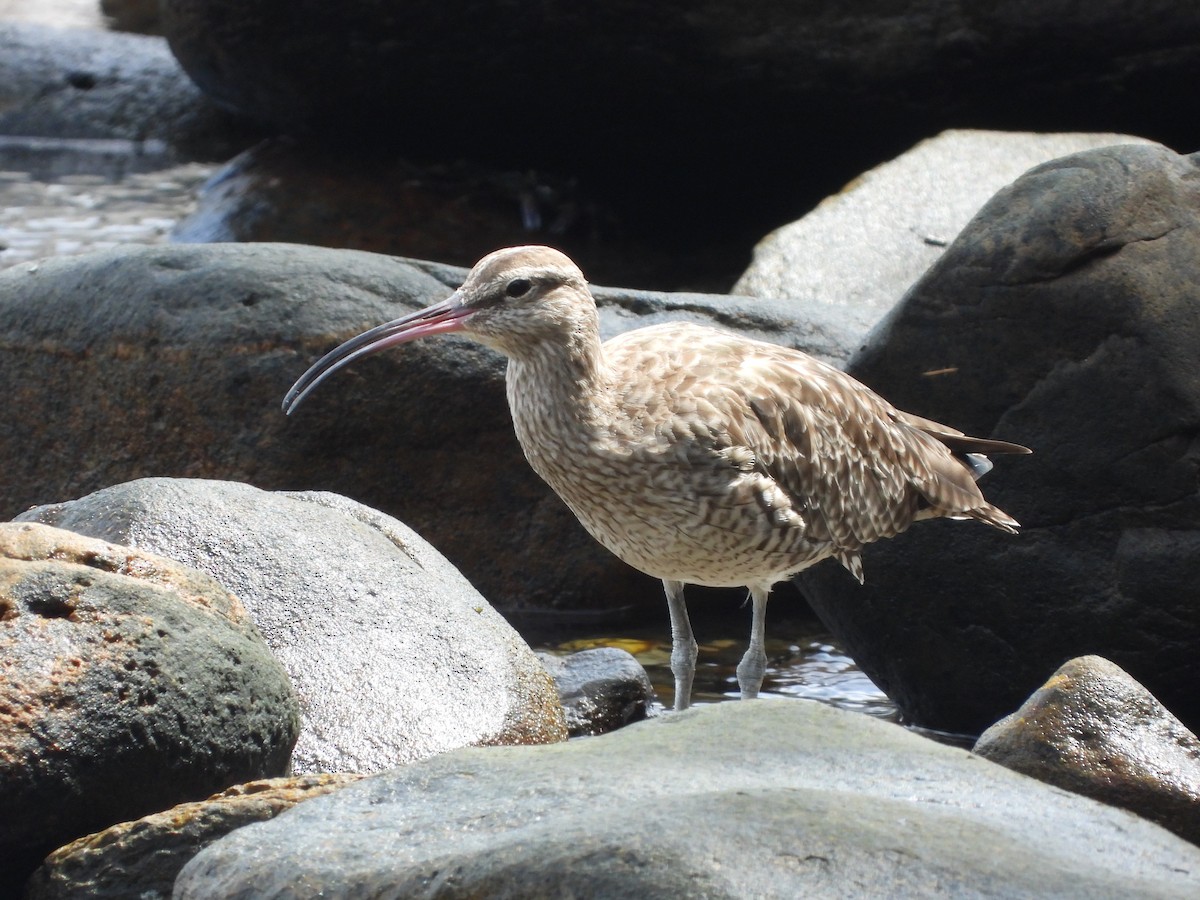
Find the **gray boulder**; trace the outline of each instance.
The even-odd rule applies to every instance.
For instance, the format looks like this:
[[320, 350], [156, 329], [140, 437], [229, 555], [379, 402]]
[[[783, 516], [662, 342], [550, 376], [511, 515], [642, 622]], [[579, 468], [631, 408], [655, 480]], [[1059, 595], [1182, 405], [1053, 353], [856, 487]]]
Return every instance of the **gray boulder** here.
[[1112, 134], [1046, 134], [951, 130], [921, 142], [899, 156], [863, 174], [799, 220], [775, 230], [756, 245], [752, 263], [733, 287], [733, 293], [806, 302], [816, 301], [841, 305], [861, 340], [941, 254], [992, 195], [1034, 166], [1077, 151], [1118, 144], [1149, 143], [1137, 138]]
[[[488, 599], [502, 609], [604, 607], [647, 602], [661, 608], [661, 585], [625, 566], [593, 542], [558, 498], [530, 470], [515, 439], [504, 395], [502, 357], [471, 342], [451, 338], [421, 342], [364, 361], [317, 391], [291, 419], [281, 415], [280, 402], [289, 385], [323, 352], [360, 331], [447, 296], [462, 270], [352, 251], [258, 244], [133, 247], [21, 265], [0, 272], [0, 330], [7, 336], [0, 377], [12, 399], [0, 441], [7, 474], [0, 488], [0, 517], [151, 474], [231, 479], [270, 489], [318, 488], [361, 499], [408, 524], [448, 557]], [[716, 324], [834, 358], [845, 353], [846, 335], [835, 318], [799, 318], [781, 302], [704, 295], [602, 290], [604, 334], [675, 318]]]
[[903, 408], [976, 434], [1013, 440], [1035, 449], [1030, 457], [1001, 459], [983, 483], [989, 498], [1024, 524], [1016, 538], [964, 523], [932, 522], [866, 549], [866, 585], [860, 588], [835, 569], [817, 566], [798, 579], [817, 612], [865, 671], [915, 723], [975, 734], [1015, 708], [1068, 658], [1100, 653], [1130, 673], [1193, 730], [1200, 722], [1200, 612], [1194, 589], [1200, 577], [1200, 498], [1195, 473], [1200, 464], [1200, 379], [1195, 357], [1200, 341], [1200, 156], [1180, 156], [1157, 146], [1122, 146], [1076, 154], [1037, 167], [997, 194], [876, 331], [849, 370]]
[[1200, 892], [1200, 850], [1147, 821], [1073, 794], [1057, 791], [969, 754], [925, 740], [893, 725], [810, 702], [759, 701], [699, 707], [594, 738], [549, 747], [458, 751], [369, 779], [262, 823], [238, 830], [197, 855], [175, 882], [178, 899], [339, 896], [740, 898], [831, 896], [1078, 897], [1186, 897]]
[[[163, 157], [226, 158], [252, 142], [258, 132], [219, 108], [197, 88], [183, 72], [162, 38], [113, 33], [100, 29], [76, 29], [0, 21], [0, 135], [31, 137], [134, 141], [152, 161]], [[140, 167], [136, 156], [127, 164]]]
[[133, 821], [124, 822], [78, 839], [54, 851], [27, 881], [22, 900], [72, 900], [85, 897], [89, 900], [124, 900], [133, 896], [141, 900], [166, 900], [171, 897], [174, 881], [185, 863], [201, 849], [239, 827], [271, 818], [299, 803], [351, 784], [365, 776], [354, 774], [311, 774], [268, 779], [237, 785], [203, 800], [186, 803]]
[[262, 640], [242, 605], [209, 576], [157, 555], [37, 524], [0, 523], [0, 810], [0, 895], [14, 888], [50, 850], [84, 834], [246, 781], [285, 773], [299, 727], [296, 699], [287, 677]]
[[982, 733], [973, 751], [994, 762], [1051, 784], [1131, 811], [1152, 820], [1193, 843], [1200, 844], [1200, 740], [1127, 673], [1099, 656], [1077, 658], [1064, 665], [1018, 709]]
[[464, 745], [555, 741], [567, 738], [555, 686], [524, 641], [445, 559], [402, 523], [338, 495], [318, 493], [272, 494], [244, 484], [200, 480], [155, 478], [114, 486], [75, 501], [33, 509], [20, 517], [157, 552], [209, 573], [244, 601], [268, 644], [287, 671], [300, 698], [303, 725], [293, 756], [294, 772], [377, 771]]

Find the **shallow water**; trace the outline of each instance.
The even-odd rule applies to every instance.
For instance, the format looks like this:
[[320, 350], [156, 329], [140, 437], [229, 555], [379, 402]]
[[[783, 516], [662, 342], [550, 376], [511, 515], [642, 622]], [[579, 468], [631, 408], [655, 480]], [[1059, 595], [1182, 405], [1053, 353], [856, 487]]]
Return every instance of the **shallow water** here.
[[[43, 180], [27, 172], [3, 169], [4, 157], [16, 154], [0, 140], [0, 160], [0, 268], [47, 257], [71, 255], [128, 244], [155, 244], [165, 242], [175, 223], [194, 208], [196, 188], [214, 171], [211, 165], [188, 164], [148, 173], [128, 172], [117, 178], [96, 174], [54, 174]], [[76, 164], [77, 156], [62, 165]], [[46, 162], [55, 166], [59, 157]]]
[[[809, 699], [898, 723], [900, 717], [896, 706], [861, 670], [806, 608], [777, 608], [768, 611], [766, 648], [768, 667], [761, 694], [762, 698]], [[674, 686], [669, 664], [671, 645], [664, 603], [663, 621], [609, 630], [593, 627], [572, 628], [570, 632], [553, 635], [525, 629], [534, 648], [562, 654], [595, 647], [610, 646], [627, 650], [645, 667], [656, 692], [658, 710], [670, 708], [674, 700]], [[749, 634], [750, 614], [748, 606], [732, 615], [693, 610], [691, 616], [699, 650], [692, 702], [708, 703], [739, 699], [735, 668], [744, 653]]]

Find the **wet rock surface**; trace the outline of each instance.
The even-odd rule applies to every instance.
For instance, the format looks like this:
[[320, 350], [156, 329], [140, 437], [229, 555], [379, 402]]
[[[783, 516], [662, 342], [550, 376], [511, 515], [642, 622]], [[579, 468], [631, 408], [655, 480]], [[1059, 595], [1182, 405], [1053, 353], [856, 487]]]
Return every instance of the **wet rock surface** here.
[[983, 732], [973, 751], [992, 761], [1039, 780], [1129, 810], [1158, 823], [1195, 844], [1200, 844], [1200, 740], [1127, 673], [1103, 658], [1093, 656], [1074, 659], [1063, 666], [1016, 711]]
[[589, 739], [549, 747], [461, 750], [370, 779], [223, 838], [190, 861], [175, 884], [180, 899], [241, 897], [404, 896], [435, 891], [441, 896], [737, 897], [758, 896], [928, 896], [1183, 897], [1200, 890], [1200, 849], [1128, 813], [1037, 783], [962, 751], [937, 745], [891, 725], [810, 703], [749, 702], [700, 707]]
[[539, 653], [539, 659], [553, 678], [565, 711], [567, 727], [572, 737], [605, 733], [646, 718], [653, 704], [654, 696], [652, 685], [646, 671], [631, 654], [618, 648], [604, 647], [563, 655]]
[[304, 721], [291, 763], [295, 772], [377, 771], [468, 744], [536, 743], [566, 739], [566, 731], [554, 685], [525, 643], [474, 589], [433, 548], [400, 522], [345, 498], [325, 493], [272, 494], [241, 483], [158, 478], [117, 485], [75, 501], [35, 509], [21, 516], [174, 557], [209, 574], [243, 599], [267, 642], [295, 684]]
[[287, 678], [239, 602], [209, 576], [160, 556], [33, 523], [0, 525], [0, 809], [0, 892], [12, 889], [52, 849], [83, 834], [187, 800], [197, 799], [231, 784], [284, 773], [300, 726], [296, 699]]
[[1022, 522], [1022, 535], [1014, 538], [955, 523], [926, 523], [865, 552], [866, 585], [861, 588], [835, 569], [818, 566], [797, 578], [815, 609], [871, 678], [895, 699], [910, 722], [975, 734], [1015, 708], [1065, 659], [1097, 652], [1127, 670], [1193, 730], [1200, 719], [1200, 608], [1194, 603], [1200, 522], [1195, 434], [1200, 425], [1200, 387], [1193, 355], [1200, 338], [1194, 286], [1200, 282], [1200, 158], [1150, 146], [1126, 146], [1075, 154], [1038, 167], [993, 197], [873, 335], [848, 369], [900, 407], [974, 433], [1013, 440], [1034, 448], [1033, 456], [1004, 460], [985, 480], [988, 498]]
[[204, 800], [182, 804], [137, 820], [121, 823], [68, 844], [52, 853], [26, 883], [23, 900], [68, 900], [85, 897], [95, 900], [114, 900], [135, 896], [142, 900], [164, 900], [171, 897], [174, 881], [183, 865], [202, 848], [241, 826], [266, 820], [302, 802], [352, 784], [363, 776], [352, 774], [310, 774], [269, 779], [237, 785]]

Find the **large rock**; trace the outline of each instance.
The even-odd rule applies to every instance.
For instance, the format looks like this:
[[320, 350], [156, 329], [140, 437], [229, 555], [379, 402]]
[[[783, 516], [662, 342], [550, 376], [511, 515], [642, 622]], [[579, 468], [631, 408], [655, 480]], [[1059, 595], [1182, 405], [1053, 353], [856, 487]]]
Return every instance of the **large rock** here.
[[135, 896], [140, 900], [166, 900], [171, 897], [173, 884], [180, 870], [199, 850], [237, 828], [268, 819], [300, 803], [355, 782], [364, 776], [354, 774], [289, 776], [236, 785], [205, 800], [190, 802], [129, 822], [124, 822], [82, 838], [54, 851], [27, 881], [22, 900], [121, 900]]
[[[404, 521], [447, 556], [491, 602], [502, 608], [662, 605], [660, 584], [629, 569], [597, 545], [552, 492], [530, 470], [514, 437], [504, 395], [502, 357], [459, 338], [425, 341], [365, 361], [322, 388], [290, 419], [278, 407], [287, 388], [321, 353], [361, 330], [448, 295], [463, 271], [357, 252], [279, 245], [196, 245], [116, 250], [22, 265], [0, 272], [0, 377], [9, 398], [0, 448], [7, 469], [0, 490], [0, 517], [150, 474], [233, 479], [268, 488], [324, 489], [362, 500]], [[851, 340], [830, 306], [799, 319], [784, 303], [705, 295], [602, 291], [602, 326], [606, 335], [671, 318], [714, 323], [837, 359], [846, 352]]]
[[1015, 708], [1064, 660], [1099, 653], [1128, 671], [1194, 731], [1200, 723], [1200, 606], [1194, 600], [1200, 565], [1200, 500], [1195, 473], [1200, 464], [1200, 371], [1194, 359], [1200, 340], [1200, 160], [1151, 146], [1124, 146], [1072, 155], [1036, 168], [994, 197], [877, 331], [849, 370], [901, 407], [975, 433], [1013, 440], [1034, 448], [1030, 457], [1001, 459], [983, 484], [990, 499], [1025, 525], [1020, 537], [953, 521], [928, 523], [866, 550], [866, 586], [859, 588], [838, 571], [818, 566], [800, 578], [817, 612], [869, 676], [917, 723], [975, 734]]
[[1066, 663], [1016, 711], [982, 733], [973, 751], [997, 763], [1050, 784], [1138, 813], [1196, 844], [1200, 844], [1200, 740], [1127, 673], [1101, 657], [1082, 657]]
[[812, 702], [761, 702], [702, 706], [594, 738], [550, 747], [460, 751], [381, 775], [229, 835], [197, 855], [175, 882], [178, 899], [342, 896], [731, 898], [835, 896], [1106, 897], [1187, 897], [1200, 892], [1200, 849], [1130, 814], [1040, 784], [964, 752], [927, 741], [895, 726]]
[[244, 484], [158, 477], [115, 486], [75, 501], [32, 510], [21, 517], [154, 551], [208, 572], [241, 598], [297, 688], [304, 724], [292, 758], [294, 772], [377, 771], [468, 744], [536, 743], [567, 738], [555, 686], [527, 645], [447, 561], [402, 523], [343, 497], [322, 493], [272, 494]]
[[252, 142], [257, 131], [214, 105], [183, 73], [163, 39], [88, 29], [71, 29], [0, 21], [0, 135], [88, 139], [116, 139], [136, 142], [151, 159], [166, 152], [193, 158], [226, 158]]
[[[915, 127], [932, 131], [948, 120], [1128, 121], [1139, 118], [1176, 129], [1197, 110], [1194, 94], [1186, 88], [1200, 46], [1200, 19], [1173, 0], [1156, 0], [1133, 16], [1124, 0], [1100, 0], [1083, 6], [1066, 0], [1014, 0], [982, 9], [930, 0], [899, 5], [885, 0], [846, 5], [829, 1], [799, 5], [762, 0], [746, 3], [614, 2], [582, 8], [566, 2], [543, 2], [534, 10], [503, 4], [353, 0], [334, 9], [313, 0], [165, 0], [163, 29], [183, 66], [217, 101], [294, 130], [308, 126], [390, 137], [417, 152], [435, 149], [486, 154], [560, 172], [565, 160], [650, 191], [678, 190], [695, 210], [734, 211], [795, 201], [778, 188], [798, 168], [859, 151], [855, 144]], [[650, 216], [661, 207], [653, 202], [643, 205]]]
[[941, 254], [992, 195], [1034, 166], [1074, 152], [1116, 144], [1147, 143], [1138, 138], [1111, 134], [1042, 134], [955, 130], [927, 139], [892, 160], [866, 172], [801, 219], [772, 232], [755, 246], [753, 262], [733, 287], [734, 293], [804, 302], [818, 300], [842, 305], [846, 316], [863, 338]]
[[299, 726], [296, 700], [285, 674], [263, 642], [242, 605], [209, 576], [159, 556], [37, 524], [0, 524], [0, 810], [0, 895], [20, 882], [50, 850], [86, 833], [222, 789], [228, 785], [285, 772]]

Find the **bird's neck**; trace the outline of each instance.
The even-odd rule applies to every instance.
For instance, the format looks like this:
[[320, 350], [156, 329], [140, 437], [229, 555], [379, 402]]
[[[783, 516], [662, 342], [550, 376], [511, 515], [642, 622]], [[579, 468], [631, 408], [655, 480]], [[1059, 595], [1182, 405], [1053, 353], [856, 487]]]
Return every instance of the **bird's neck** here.
[[586, 433], [603, 414], [608, 398], [608, 375], [597, 327], [575, 329], [562, 340], [541, 342], [526, 346], [524, 352], [510, 357], [506, 378], [508, 399], [518, 437], [528, 456], [538, 448]]

